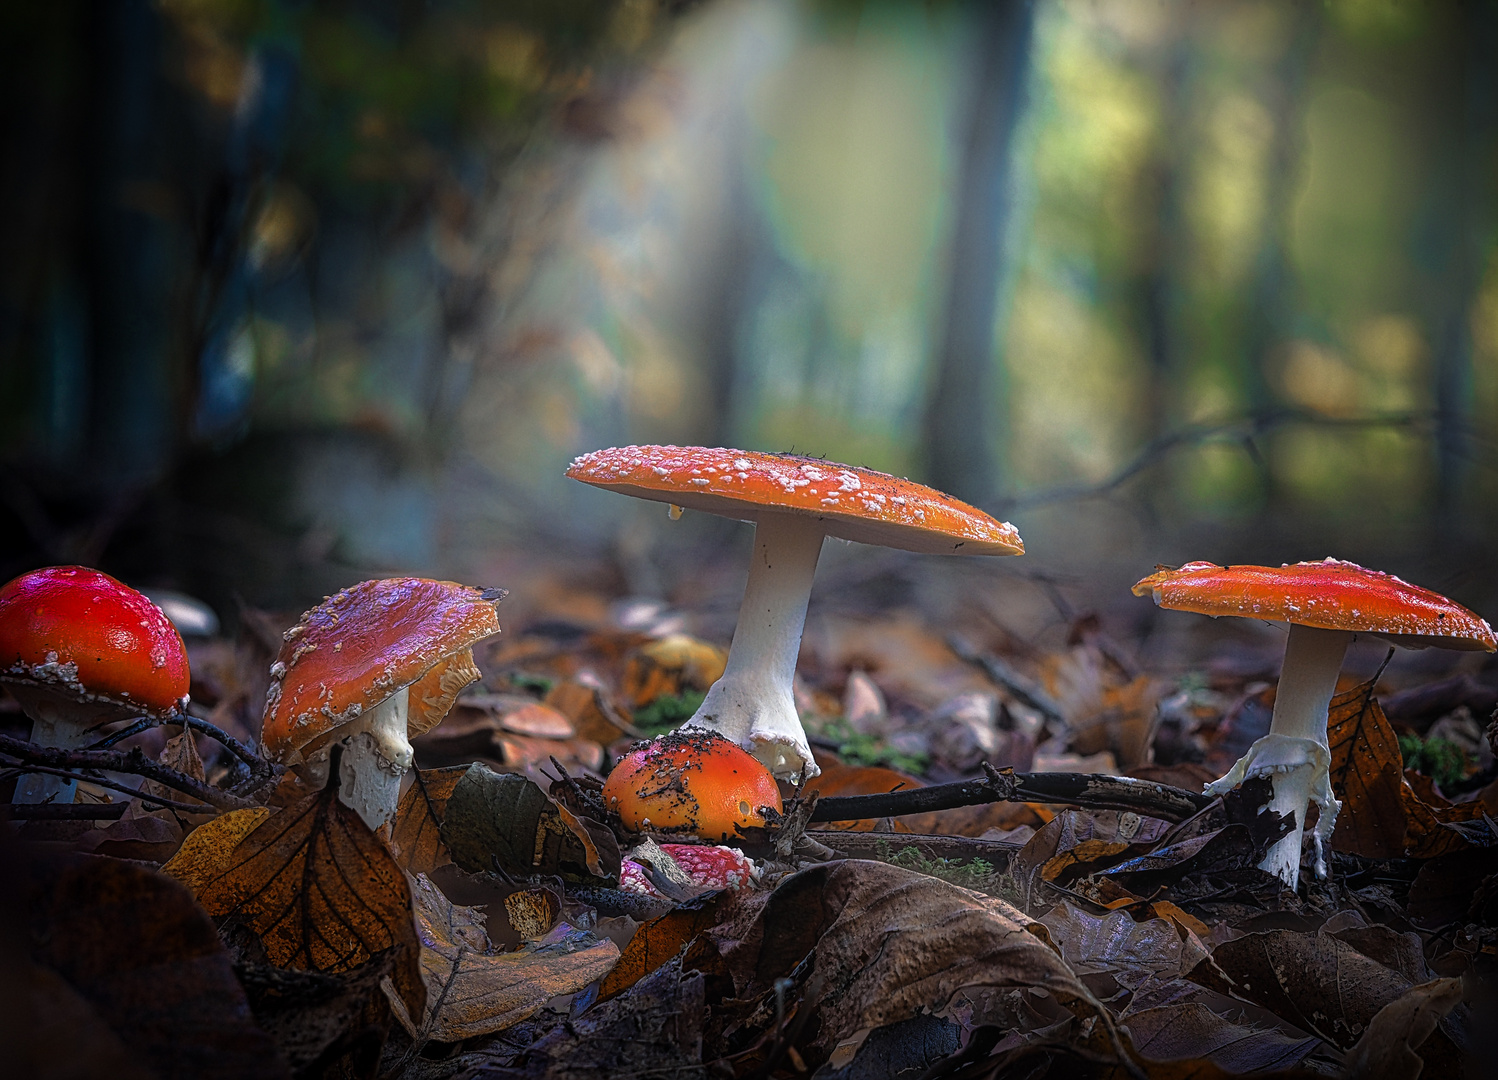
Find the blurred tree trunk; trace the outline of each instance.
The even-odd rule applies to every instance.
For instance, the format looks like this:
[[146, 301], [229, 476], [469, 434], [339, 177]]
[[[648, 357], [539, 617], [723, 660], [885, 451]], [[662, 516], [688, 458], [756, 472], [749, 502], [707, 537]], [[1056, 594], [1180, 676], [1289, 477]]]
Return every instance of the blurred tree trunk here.
[[1492, 234], [1488, 209], [1495, 194], [1492, 180], [1498, 107], [1498, 76], [1494, 73], [1498, 50], [1498, 5], [1474, 0], [1455, 8], [1449, 49], [1442, 51], [1454, 61], [1444, 73], [1449, 82], [1438, 95], [1434, 120], [1438, 125], [1429, 176], [1430, 192], [1423, 221], [1417, 222], [1415, 261], [1421, 273], [1433, 358], [1431, 369], [1435, 418], [1435, 489], [1431, 503], [1433, 547], [1448, 550], [1461, 544], [1474, 518], [1463, 507], [1473, 386], [1471, 313], [1479, 291]]
[[[1278, 349], [1282, 348], [1293, 314], [1288, 247], [1293, 204], [1301, 176], [1299, 163], [1304, 147], [1303, 119], [1309, 83], [1325, 17], [1321, 4], [1293, 4], [1293, 24], [1286, 50], [1268, 76], [1264, 98], [1274, 124], [1267, 167], [1262, 236], [1251, 286], [1244, 337], [1241, 395], [1250, 414], [1265, 415], [1277, 405], [1267, 372]], [[1265, 520], [1272, 520], [1281, 499], [1273, 467], [1273, 455], [1261, 456], [1264, 498], [1260, 510]]]
[[999, 493], [1000, 459], [1008, 426], [1003, 405], [1003, 372], [995, 335], [1002, 262], [1011, 211], [1010, 151], [1028, 74], [1034, 15], [1032, 0], [973, 5], [977, 27], [975, 51], [971, 61], [967, 111], [962, 128], [958, 183], [953, 209], [953, 233], [947, 270], [947, 292], [932, 383], [923, 422], [923, 443], [927, 456], [927, 480], [939, 487], [974, 502], [989, 501]]

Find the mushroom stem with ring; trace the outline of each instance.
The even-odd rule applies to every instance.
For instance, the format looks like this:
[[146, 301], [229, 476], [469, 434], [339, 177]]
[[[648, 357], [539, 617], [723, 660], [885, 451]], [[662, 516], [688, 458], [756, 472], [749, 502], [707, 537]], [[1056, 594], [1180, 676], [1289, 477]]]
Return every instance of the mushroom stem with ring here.
[[813, 578], [825, 534], [821, 521], [808, 515], [764, 514], [757, 523], [748, 579], [724, 674], [710, 689], [688, 725], [711, 729], [750, 749], [776, 776], [812, 777], [818, 774], [793, 698], [792, 685]]
[[398, 804], [402, 779], [413, 763], [414, 753], [408, 737], [409, 688], [403, 688], [339, 730], [340, 737], [312, 756], [307, 766], [308, 778], [317, 784], [326, 784], [329, 772], [330, 753], [334, 745], [343, 746], [339, 769], [339, 798], [357, 813], [370, 828], [376, 831], [393, 819]]
[[1319, 879], [1327, 876], [1322, 844], [1330, 837], [1340, 805], [1331, 792], [1328, 768], [1330, 757], [1327, 739], [1328, 708], [1353, 633], [1291, 623], [1269, 734], [1255, 742], [1227, 775], [1207, 786], [1207, 793], [1223, 794], [1248, 777], [1270, 776], [1274, 793], [1267, 809], [1294, 817], [1293, 828], [1269, 849], [1259, 867], [1280, 877], [1292, 890], [1297, 886], [1306, 813], [1310, 800], [1318, 803], [1320, 814], [1314, 836], [1316, 852], [1315, 870]]

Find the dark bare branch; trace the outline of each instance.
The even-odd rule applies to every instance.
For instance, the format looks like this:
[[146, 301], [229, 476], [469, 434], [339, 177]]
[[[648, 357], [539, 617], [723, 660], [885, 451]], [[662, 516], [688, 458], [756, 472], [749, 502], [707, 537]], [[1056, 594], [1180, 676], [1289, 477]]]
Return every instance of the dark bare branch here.
[[[142, 776], [222, 810], [238, 809], [256, 805], [250, 800], [195, 779], [149, 759], [137, 748], [124, 752], [109, 750], [75, 750], [41, 746], [0, 734], [0, 753], [20, 761], [22, 771], [44, 771], [99, 782], [94, 777], [80, 776], [66, 770], [98, 770]], [[202, 812], [202, 808], [181, 804], [188, 811]]]

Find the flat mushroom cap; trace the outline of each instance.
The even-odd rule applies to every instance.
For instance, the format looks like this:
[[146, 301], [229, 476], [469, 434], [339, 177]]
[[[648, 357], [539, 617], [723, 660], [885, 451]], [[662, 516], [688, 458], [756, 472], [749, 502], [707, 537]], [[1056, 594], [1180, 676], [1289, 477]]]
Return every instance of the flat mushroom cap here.
[[568, 477], [617, 492], [741, 520], [756, 521], [765, 513], [790, 513], [820, 518], [828, 535], [874, 545], [932, 554], [1017, 555], [1025, 550], [1015, 527], [927, 486], [868, 469], [800, 456], [731, 449], [646, 445], [606, 449], [579, 456], [567, 471]]
[[443, 662], [500, 630], [495, 607], [507, 592], [415, 577], [365, 581], [342, 591], [305, 613], [299, 624], [286, 632], [278, 659], [272, 666], [262, 736], [266, 749], [279, 759], [295, 751], [309, 753], [328, 741], [335, 730], [402, 689], [417, 682]]
[[1409, 584], [1390, 574], [1331, 558], [1277, 567], [1224, 566], [1194, 561], [1174, 570], [1162, 569], [1133, 586], [1134, 595], [1152, 594], [1158, 606], [1213, 616], [1239, 616], [1282, 621], [1318, 628], [1374, 634], [1411, 648], [1436, 646], [1454, 649], [1495, 651], [1498, 641], [1488, 623], [1468, 609], [1432, 591]]
[[116, 705], [126, 711], [162, 715], [180, 708], [187, 697], [190, 679], [188, 659], [179, 633], [154, 602], [103, 572], [80, 566], [58, 566], [26, 573], [0, 588], [0, 680], [28, 685], [82, 701]]

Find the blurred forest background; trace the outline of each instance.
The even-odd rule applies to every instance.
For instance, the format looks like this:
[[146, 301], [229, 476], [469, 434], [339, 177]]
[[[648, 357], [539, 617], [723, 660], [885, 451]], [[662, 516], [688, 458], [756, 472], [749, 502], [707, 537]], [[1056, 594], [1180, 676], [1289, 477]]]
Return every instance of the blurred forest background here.
[[[524, 591], [548, 575], [614, 596], [657, 596], [733, 616], [749, 530], [583, 488], [561, 475], [575, 453], [624, 442], [688, 442], [820, 454], [927, 480], [1018, 524], [1030, 554], [962, 569], [956, 593], [982, 578], [1025, 602], [1115, 606], [1153, 618], [1124, 588], [1158, 562], [1351, 558], [1441, 590], [1493, 617], [1498, 596], [1498, 5], [1484, 0], [972, 0], [342, 0], [60, 0], [4, 6], [0, 30], [0, 581], [35, 565], [76, 561], [204, 597], [232, 622], [237, 602], [292, 608], [379, 571], [447, 576]], [[889, 602], [918, 600], [926, 571], [867, 549], [829, 548], [818, 597], [861, 583]]]

